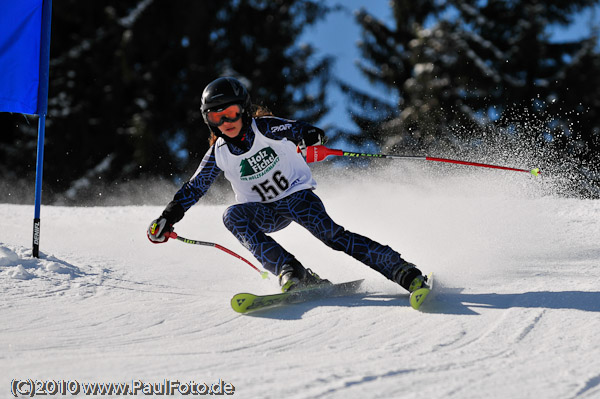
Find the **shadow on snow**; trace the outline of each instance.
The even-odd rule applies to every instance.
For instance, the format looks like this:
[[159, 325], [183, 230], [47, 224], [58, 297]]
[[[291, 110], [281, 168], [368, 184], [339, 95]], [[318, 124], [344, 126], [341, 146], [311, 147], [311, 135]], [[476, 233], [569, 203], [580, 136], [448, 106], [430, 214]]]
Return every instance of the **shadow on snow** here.
[[[600, 292], [568, 291], [548, 291], [502, 294], [491, 293], [487, 294], [463, 294], [461, 289], [454, 291], [446, 289], [440, 292], [434, 291], [422, 306], [420, 311], [424, 313], [452, 314], [461, 315], [478, 315], [477, 309], [541, 308], [550, 309], [568, 309], [595, 312], [600, 312]], [[276, 307], [250, 313], [247, 316], [287, 320], [296, 320], [301, 318], [304, 313], [316, 307], [387, 307], [410, 308], [407, 294], [396, 295], [359, 293], [351, 296], [332, 298], [323, 298], [316, 300]]]
[[423, 306], [423, 310], [432, 313], [463, 314], [478, 314], [476, 308], [490, 309], [529, 308], [560, 309], [567, 309], [594, 312], [600, 312], [600, 292], [572, 291], [538, 291], [534, 292], [503, 294], [490, 293], [486, 294], [469, 294], [446, 292], [439, 293]]

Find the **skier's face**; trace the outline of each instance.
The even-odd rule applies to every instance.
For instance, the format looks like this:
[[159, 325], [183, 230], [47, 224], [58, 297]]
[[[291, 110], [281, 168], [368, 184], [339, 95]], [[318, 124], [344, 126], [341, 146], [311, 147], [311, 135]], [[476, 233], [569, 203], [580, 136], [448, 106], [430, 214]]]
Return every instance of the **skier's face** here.
[[242, 119], [238, 119], [237, 121], [233, 122], [229, 122], [227, 121], [223, 122], [223, 124], [218, 127], [222, 134], [230, 138], [234, 138], [238, 136], [242, 128]]

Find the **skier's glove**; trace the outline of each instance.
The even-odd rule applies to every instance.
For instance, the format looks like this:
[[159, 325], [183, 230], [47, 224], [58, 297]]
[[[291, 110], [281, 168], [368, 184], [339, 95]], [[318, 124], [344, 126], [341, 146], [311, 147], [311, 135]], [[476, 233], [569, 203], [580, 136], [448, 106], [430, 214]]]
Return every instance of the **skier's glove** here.
[[302, 154], [302, 155], [306, 160], [307, 148], [308, 146], [323, 145], [327, 142], [327, 138], [325, 135], [324, 131], [316, 127], [312, 127], [304, 134], [304, 139], [299, 142], [297, 146], [297, 152]]
[[169, 223], [166, 218], [161, 216], [157, 219], [151, 222], [150, 226], [148, 227], [147, 234], [148, 239], [153, 243], [157, 244], [166, 242], [170, 238], [164, 234], [173, 232], [173, 225]]

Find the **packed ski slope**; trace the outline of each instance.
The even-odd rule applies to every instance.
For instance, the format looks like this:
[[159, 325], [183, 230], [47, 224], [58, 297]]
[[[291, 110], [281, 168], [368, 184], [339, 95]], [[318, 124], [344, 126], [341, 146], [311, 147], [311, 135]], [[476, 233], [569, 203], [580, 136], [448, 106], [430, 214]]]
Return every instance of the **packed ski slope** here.
[[[162, 206], [75, 208], [48, 206], [42, 207], [41, 259], [31, 259], [32, 205], [0, 205], [0, 320], [0, 397], [10, 397], [14, 379], [90, 382], [161, 383], [168, 381], [231, 384], [235, 398], [600, 398], [600, 201], [554, 197], [548, 178], [462, 167], [425, 165], [413, 162], [398, 162], [385, 169], [383, 161], [364, 171], [351, 172], [320, 164], [316, 174], [319, 193], [333, 218], [347, 228], [392, 246], [426, 272], [436, 272], [436, 289], [420, 312], [409, 307], [407, 292], [346, 255], [332, 251], [295, 225], [274, 236], [306, 265], [334, 282], [366, 278], [365, 290], [357, 295], [283, 307], [251, 315], [238, 315], [230, 309], [229, 300], [235, 292], [269, 293], [278, 290], [275, 277], [264, 281], [248, 265], [220, 251], [172, 240], [162, 245], [151, 245], [145, 236], [146, 225], [162, 211]], [[220, 218], [227, 204], [204, 202], [193, 207], [175, 229], [181, 236], [220, 243], [256, 263], [249, 253], [224, 229]], [[165, 204], [173, 193], [163, 193]]]

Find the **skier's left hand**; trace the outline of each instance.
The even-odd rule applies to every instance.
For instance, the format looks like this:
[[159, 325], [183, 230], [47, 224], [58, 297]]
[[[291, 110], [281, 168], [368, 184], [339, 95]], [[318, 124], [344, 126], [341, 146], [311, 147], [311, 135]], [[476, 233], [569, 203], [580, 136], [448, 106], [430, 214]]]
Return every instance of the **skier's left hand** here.
[[307, 147], [310, 146], [323, 145], [327, 142], [327, 138], [323, 130], [317, 127], [311, 126], [303, 135], [304, 138], [297, 144], [297, 152], [302, 154], [302, 155], [306, 160], [307, 151]]

